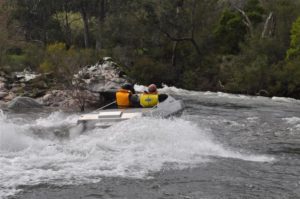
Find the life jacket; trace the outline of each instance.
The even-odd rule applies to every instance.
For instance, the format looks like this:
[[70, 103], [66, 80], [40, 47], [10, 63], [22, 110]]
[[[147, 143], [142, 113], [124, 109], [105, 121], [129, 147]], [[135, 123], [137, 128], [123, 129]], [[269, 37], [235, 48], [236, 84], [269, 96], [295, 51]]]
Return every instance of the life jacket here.
[[130, 99], [131, 91], [124, 89], [119, 89], [116, 93], [116, 101], [119, 108], [125, 108], [129, 107], [131, 103], [130, 104]]
[[159, 100], [158, 99], [158, 94], [156, 93], [144, 93], [140, 95], [140, 105], [145, 108], [152, 107], [158, 104]]

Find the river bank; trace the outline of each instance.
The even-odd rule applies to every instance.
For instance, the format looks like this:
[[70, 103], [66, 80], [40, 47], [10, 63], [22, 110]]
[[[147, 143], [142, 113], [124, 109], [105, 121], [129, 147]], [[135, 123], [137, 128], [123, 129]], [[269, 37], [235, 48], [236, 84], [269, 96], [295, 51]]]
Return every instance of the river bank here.
[[[110, 97], [110, 93], [114, 93], [122, 84], [129, 81], [127, 77], [123, 74], [112, 60], [111, 58], [104, 58], [95, 64], [83, 67], [75, 74], [70, 74], [61, 81], [51, 73], [37, 73], [33, 71], [25, 70], [21, 72], [16, 72], [9, 74], [0, 71], [0, 108], [10, 108], [12, 101], [19, 97], [25, 97], [28, 99], [21, 99], [18, 108], [34, 108], [43, 106], [50, 107], [55, 107], [64, 110], [82, 111], [85, 109], [90, 109], [97, 108], [105, 104], [108, 100], [111, 101]], [[38, 102], [42, 106], [37, 106]]]

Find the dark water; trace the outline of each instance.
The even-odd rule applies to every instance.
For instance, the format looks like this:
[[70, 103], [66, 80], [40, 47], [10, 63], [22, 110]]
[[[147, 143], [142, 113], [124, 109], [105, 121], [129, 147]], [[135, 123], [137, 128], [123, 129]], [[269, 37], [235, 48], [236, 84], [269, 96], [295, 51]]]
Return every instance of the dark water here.
[[[0, 162], [3, 166], [1, 170], [3, 179], [0, 188], [3, 188], [2, 197], [19, 198], [147, 198], [208, 198], [300, 198], [300, 101], [284, 98], [268, 98], [231, 95], [220, 93], [206, 93], [186, 91], [174, 88], [164, 88], [163, 91], [184, 100], [187, 108], [181, 117], [171, 120], [147, 118], [121, 124], [107, 130], [95, 130], [82, 135], [77, 134], [74, 124], [78, 115], [66, 114], [57, 112], [36, 117], [27, 117], [6, 113], [2, 118], [1, 128], [1, 157]], [[12, 142], [10, 138], [22, 140]]]

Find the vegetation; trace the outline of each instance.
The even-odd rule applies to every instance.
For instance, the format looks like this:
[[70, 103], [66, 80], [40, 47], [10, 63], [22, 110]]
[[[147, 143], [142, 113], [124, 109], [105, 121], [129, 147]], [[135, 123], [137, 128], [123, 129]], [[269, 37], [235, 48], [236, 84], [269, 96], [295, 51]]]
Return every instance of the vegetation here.
[[41, 72], [53, 72], [57, 79], [63, 82], [66, 75], [76, 72], [81, 66], [93, 63], [101, 57], [109, 56], [114, 58], [131, 79], [140, 84], [163, 83], [189, 89], [200, 90], [222, 91], [255, 95], [300, 97], [300, 0], [246, 0], [242, 1], [226, 0], [167, 0], [161, 1], [151, 0], [27, 0], [0, 0], [0, 69], [8, 72], [22, 70], [29, 67], [33, 70]]

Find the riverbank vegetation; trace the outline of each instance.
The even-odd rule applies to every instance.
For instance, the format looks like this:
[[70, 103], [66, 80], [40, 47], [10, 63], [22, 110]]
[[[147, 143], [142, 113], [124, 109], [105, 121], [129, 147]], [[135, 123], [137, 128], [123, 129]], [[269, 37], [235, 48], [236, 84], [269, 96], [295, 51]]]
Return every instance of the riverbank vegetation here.
[[113, 57], [132, 80], [139, 84], [162, 83], [188, 89], [218, 91], [256, 95], [300, 97], [300, 0], [166, 0], [162, 1], [154, 0], [54, 0], [0, 0], [1, 7], [0, 18], [0, 70], [8, 72], [19, 71], [28, 68], [35, 71], [44, 72], [51, 72], [61, 80], [82, 66], [95, 63], [101, 57]]

